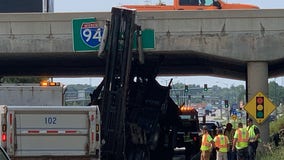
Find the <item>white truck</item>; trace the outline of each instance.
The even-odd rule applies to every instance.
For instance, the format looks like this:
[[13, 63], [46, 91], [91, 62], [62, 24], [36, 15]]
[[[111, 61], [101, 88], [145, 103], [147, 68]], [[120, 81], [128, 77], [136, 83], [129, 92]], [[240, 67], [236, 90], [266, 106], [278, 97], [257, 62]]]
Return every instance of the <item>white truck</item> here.
[[101, 138], [100, 113], [98, 106], [8, 106], [4, 105], [0, 106], [1, 140], [1, 146], [6, 149], [9, 156], [13, 159], [18, 160], [27, 159], [31, 160], [49, 159], [55, 160], [60, 159], [70, 159], [83, 160], [92, 159], [96, 160], [100, 159]]
[[58, 82], [43, 82], [39, 83], [16, 83], [10, 84], [0, 83], [0, 104], [3, 105], [24, 106], [61, 106], [64, 104], [64, 100], [65, 86]]

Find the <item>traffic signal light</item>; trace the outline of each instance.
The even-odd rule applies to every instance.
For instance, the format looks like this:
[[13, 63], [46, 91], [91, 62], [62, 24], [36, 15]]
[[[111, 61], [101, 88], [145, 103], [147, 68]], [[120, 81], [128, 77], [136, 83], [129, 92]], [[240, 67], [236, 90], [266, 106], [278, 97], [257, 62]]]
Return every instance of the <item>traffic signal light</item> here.
[[225, 108], [228, 108], [229, 106], [228, 100], [224, 100]]
[[204, 99], [204, 95], [202, 95], [202, 99]]
[[256, 118], [264, 118], [264, 97], [256, 97]]
[[185, 92], [189, 92], [189, 90], [188, 85], [185, 85], [185, 89], [184, 90]]
[[208, 87], [207, 84], [204, 84], [204, 91], [208, 91]]
[[188, 95], [188, 99], [190, 100], [191, 99], [191, 95]]

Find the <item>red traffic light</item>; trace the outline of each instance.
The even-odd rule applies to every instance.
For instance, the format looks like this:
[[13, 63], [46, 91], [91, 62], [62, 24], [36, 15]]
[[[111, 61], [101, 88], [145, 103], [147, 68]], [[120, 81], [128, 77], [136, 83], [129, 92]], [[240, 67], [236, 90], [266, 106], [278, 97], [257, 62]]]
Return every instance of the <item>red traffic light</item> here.
[[264, 101], [264, 97], [256, 97], [256, 103], [259, 104], [263, 105]]

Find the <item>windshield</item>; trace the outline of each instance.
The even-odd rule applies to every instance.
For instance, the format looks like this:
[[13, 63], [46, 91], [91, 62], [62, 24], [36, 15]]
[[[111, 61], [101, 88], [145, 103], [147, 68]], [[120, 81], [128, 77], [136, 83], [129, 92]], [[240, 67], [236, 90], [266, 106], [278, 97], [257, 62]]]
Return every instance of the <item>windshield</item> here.
[[183, 120], [196, 120], [197, 118], [197, 116], [195, 115], [180, 115], [180, 118]]
[[206, 6], [211, 5], [212, 5], [213, 1], [214, 0], [180, 0], [179, 3], [179, 5], [185, 5], [183, 6], [190, 5], [197, 5], [195, 6], [202, 5], [208, 5]]

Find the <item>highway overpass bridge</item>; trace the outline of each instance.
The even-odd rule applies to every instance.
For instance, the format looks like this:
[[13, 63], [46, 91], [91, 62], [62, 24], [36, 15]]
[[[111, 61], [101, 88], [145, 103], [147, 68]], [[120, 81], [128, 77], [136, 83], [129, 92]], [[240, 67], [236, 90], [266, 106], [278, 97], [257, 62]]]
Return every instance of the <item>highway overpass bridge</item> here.
[[[155, 33], [155, 48], [145, 51], [149, 59], [154, 59], [158, 54], [164, 57], [160, 67], [160, 75], [209, 75], [242, 80], [246, 80], [247, 84], [247, 94], [249, 99], [253, 97], [258, 91], [262, 91], [266, 96], [268, 92], [268, 78], [275, 76], [280, 76], [284, 74], [284, 10], [219, 10], [217, 11], [179, 11], [157, 12], [141, 12], [137, 13], [137, 24], [141, 25], [143, 29], [147, 28], [154, 29]], [[105, 20], [110, 18], [110, 13], [97, 13], [70, 13], [18, 14], [0, 14], [0, 75], [5, 76], [11, 75], [66, 76], [98, 76], [104, 74], [104, 60], [99, 58], [96, 52], [86, 52], [74, 53], [72, 45], [72, 19], [77, 18], [95, 17], [100, 26], [105, 25]], [[261, 127], [262, 135], [267, 135], [269, 130], [267, 121]], [[264, 136], [264, 142], [268, 142], [268, 137]]]
[[[232, 10], [222, 10], [218, 11], [180, 11], [158, 12], [137, 12], [137, 23], [144, 28], [150, 28], [155, 30], [155, 49], [145, 51], [150, 58], [156, 55], [163, 55], [164, 59], [159, 72], [164, 75], [209, 75], [244, 80], [246, 79], [247, 66], [247, 62], [263, 61], [268, 63], [268, 77], [283, 75], [284, 71], [283, 63], [284, 57], [283, 51], [284, 47], [284, 14], [283, 10], [248, 10], [244, 11]], [[84, 76], [93, 76], [102, 75], [104, 71], [104, 60], [98, 58], [96, 52], [83, 52], [77, 53], [73, 51], [72, 42], [72, 19], [77, 18], [95, 17], [100, 26], [105, 25], [105, 20], [110, 18], [110, 13], [49, 13], [39, 14], [35, 13], [27, 14], [0, 14], [0, 75], [34, 75], [67, 76], [73, 75]]]

